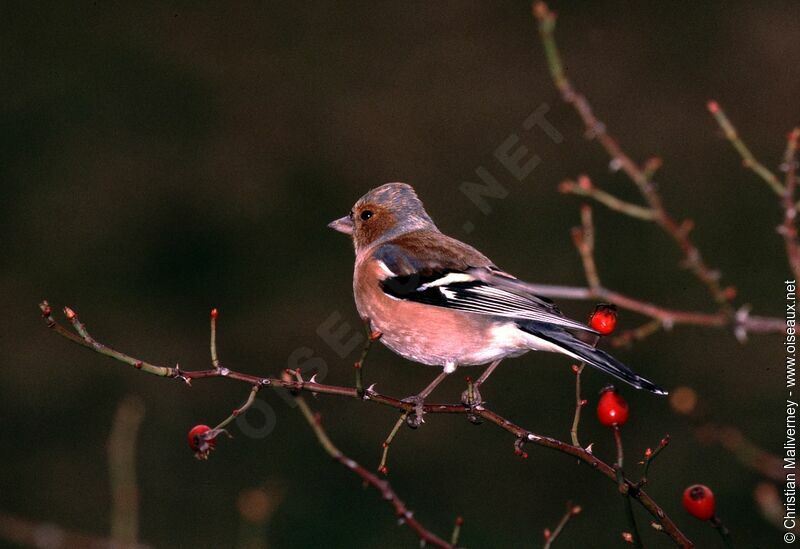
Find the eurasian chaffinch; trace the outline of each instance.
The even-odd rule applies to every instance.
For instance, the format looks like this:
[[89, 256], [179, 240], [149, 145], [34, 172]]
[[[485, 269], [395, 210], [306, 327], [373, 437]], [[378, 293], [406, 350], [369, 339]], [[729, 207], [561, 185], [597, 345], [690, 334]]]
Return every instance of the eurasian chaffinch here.
[[380, 341], [396, 353], [415, 362], [443, 367], [442, 373], [413, 400], [419, 405], [446, 376], [460, 366], [491, 364], [474, 384], [470, 396], [464, 395], [465, 405], [481, 403], [479, 389], [503, 358], [519, 356], [531, 350], [557, 352], [586, 363], [635, 387], [663, 395], [668, 393], [587, 341], [596, 342], [597, 332], [584, 324], [566, 318], [550, 300], [534, 295], [512, 276], [500, 270], [484, 255], [472, 247], [440, 232], [424, 208], [412, 187], [404, 183], [389, 183], [369, 191], [357, 201], [348, 215], [330, 223], [329, 227], [352, 236], [356, 256], [353, 283], [355, 302], [360, 316], [382, 335]]

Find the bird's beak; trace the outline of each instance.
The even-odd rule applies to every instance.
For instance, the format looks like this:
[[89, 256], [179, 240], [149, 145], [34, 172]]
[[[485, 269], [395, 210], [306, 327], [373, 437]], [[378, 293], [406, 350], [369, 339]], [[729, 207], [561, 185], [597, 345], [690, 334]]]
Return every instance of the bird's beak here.
[[345, 216], [335, 220], [328, 224], [328, 227], [337, 231], [348, 235], [352, 235], [354, 226], [353, 222], [349, 216]]

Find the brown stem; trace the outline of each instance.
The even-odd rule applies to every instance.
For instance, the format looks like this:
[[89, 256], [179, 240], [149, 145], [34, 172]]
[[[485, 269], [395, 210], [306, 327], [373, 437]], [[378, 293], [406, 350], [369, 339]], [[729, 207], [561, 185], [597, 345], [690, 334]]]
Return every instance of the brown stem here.
[[738, 337], [745, 336], [749, 333], [768, 334], [785, 333], [785, 320], [779, 318], [751, 315], [747, 307], [742, 307], [733, 315], [723, 312], [710, 313], [670, 309], [633, 298], [621, 293], [602, 287], [595, 288], [527, 283], [517, 280], [513, 280], [475, 269], [469, 271], [471, 275], [480, 280], [549, 298], [613, 303], [621, 309], [629, 310], [662, 322], [666, 329], [678, 324], [722, 328], [730, 328]]
[[407, 525], [417, 536], [422, 542], [429, 543], [435, 547], [452, 548], [453, 546], [426, 529], [421, 523], [414, 518], [413, 513], [397, 495], [387, 480], [379, 478], [374, 474], [341, 452], [333, 443], [322, 426], [318, 417], [310, 408], [302, 396], [297, 396], [296, 401], [301, 412], [313, 431], [324, 450], [335, 460], [350, 470], [362, 479], [365, 484], [373, 487], [379, 491], [383, 499], [389, 502], [394, 508], [400, 522]]
[[251, 390], [246, 401], [241, 407], [234, 409], [228, 417], [216, 426], [213, 430], [220, 430], [225, 428], [226, 426], [245, 412], [251, 407], [256, 398], [258, 392], [262, 385], [260, 383], [252, 386]]
[[110, 483], [112, 498], [110, 536], [119, 547], [132, 547], [137, 543], [139, 527], [139, 494], [136, 473], [136, 447], [139, 431], [144, 414], [144, 405], [140, 398], [129, 395], [118, 404], [107, 446], [109, 466]]
[[458, 543], [461, 531], [463, 524], [463, 518], [460, 516], [458, 516], [455, 521], [453, 530], [451, 534], [451, 538], [450, 542], [452, 546], [456, 547]]
[[553, 543], [560, 535], [569, 521], [574, 517], [578, 515], [582, 510], [580, 506], [573, 506], [571, 502], [567, 502], [567, 510], [555, 528], [546, 537], [546, 541], [543, 549], [550, 549]]
[[364, 377], [364, 368], [366, 363], [366, 359], [370, 350], [372, 343], [380, 338], [382, 334], [380, 332], [371, 330], [371, 323], [369, 319], [364, 319], [364, 325], [366, 333], [366, 339], [358, 360], [354, 365], [356, 376], [356, 389], [359, 396], [363, 397], [365, 392], [363, 379]]
[[624, 500], [625, 511], [630, 530], [631, 542], [638, 548], [642, 548], [643, 546], [639, 532], [636, 523], [631, 502], [631, 498], [632, 492], [636, 492], [637, 488], [629, 485], [624, 476], [623, 463], [623, 447], [621, 437], [621, 432], [619, 426], [614, 425], [614, 434], [616, 447], [617, 457], [614, 468], [618, 484], [618, 489]]
[[665, 210], [660, 196], [650, 178], [653, 170], [648, 168], [643, 169], [627, 155], [617, 141], [608, 132], [605, 124], [596, 117], [587, 98], [577, 91], [564, 72], [554, 33], [556, 22], [556, 16], [542, 0], [533, 3], [533, 13], [538, 22], [538, 26], [549, 68], [555, 84], [562, 96], [563, 100], [574, 108], [584, 123], [587, 136], [598, 141], [611, 159], [612, 164], [622, 170], [636, 186], [652, 215], [655, 222], [674, 240], [683, 255], [683, 263], [706, 287], [723, 312], [728, 314], [732, 312], [729, 302], [732, 297], [719, 283], [719, 273], [706, 265], [699, 250], [690, 238], [684, 224], [678, 222]]
[[[124, 363], [138, 365], [137, 369], [163, 377], [174, 377], [186, 380], [221, 377], [259, 386], [269, 386], [283, 387], [295, 392], [307, 392], [334, 395], [372, 402], [403, 411], [414, 412], [417, 404], [367, 390], [361, 398], [355, 388], [327, 385], [309, 381], [254, 376], [223, 368], [205, 370], [187, 371], [176, 368], [151, 365], [105, 346], [96, 342], [90, 343], [82, 337], [77, 336], [53, 319], [50, 307], [45, 300], [40, 306], [47, 325], [57, 333], [75, 343]], [[423, 412], [427, 414], [472, 414], [514, 435], [518, 444], [529, 443], [552, 449], [578, 459], [613, 482], [618, 483], [617, 475], [612, 467], [586, 450], [565, 442], [527, 430], [483, 406], [466, 407], [460, 404], [423, 404]], [[630, 490], [632, 497], [638, 501], [679, 547], [693, 547], [693, 543], [686, 537], [658, 504], [644, 490]], [[372, 480], [384, 482], [365, 470], [370, 477], [370, 484], [375, 485]], [[622, 479], [629, 488], [636, 488], [631, 480]], [[73, 326], [77, 324], [77, 315], [71, 310]], [[331, 444], [326, 450], [335, 449]]]
[[573, 241], [580, 255], [588, 285], [590, 289], [595, 290], [601, 287], [598, 271], [594, 257], [594, 252], [595, 234], [591, 207], [585, 204], [581, 206], [581, 227], [576, 227], [572, 229], [572, 233]]
[[589, 178], [584, 176], [580, 178], [578, 183], [569, 180], [562, 182], [559, 186], [559, 191], [566, 194], [572, 194], [578, 196], [583, 196], [591, 198], [597, 202], [604, 205], [610, 209], [640, 220], [647, 221], [654, 221], [656, 216], [652, 209], [640, 206], [623, 200], [611, 194], [593, 186]]
[[773, 172], [758, 161], [740, 137], [736, 129], [727, 116], [716, 101], [709, 101], [707, 107], [710, 112], [723, 132], [724, 136], [731, 144], [741, 157], [743, 165], [747, 168], [751, 170], [759, 177], [779, 196], [783, 196], [785, 191], [783, 186]]
[[220, 368], [220, 362], [218, 357], [217, 344], [217, 340], [216, 336], [217, 332], [217, 325], [218, 311], [215, 307], [210, 314], [210, 347], [211, 363], [214, 368]]
[[384, 475], [388, 474], [388, 468], [387, 464], [388, 454], [390, 446], [402, 425], [406, 423], [409, 415], [409, 411], [404, 411], [394, 425], [389, 434], [382, 444], [382, 453], [380, 462], [377, 470]]
[[572, 426], [570, 431], [572, 442], [574, 446], [580, 447], [578, 436], [578, 430], [580, 419], [581, 410], [585, 404], [581, 396], [581, 374], [585, 366], [585, 362], [578, 365], [574, 365], [573, 369], [575, 376], [575, 394], [576, 400], [574, 416]]
[[656, 458], [668, 445], [670, 441], [670, 435], [665, 435], [661, 440], [655, 450], [647, 449], [643, 463], [644, 469], [642, 477], [638, 484], [639, 487], [643, 486], [647, 483], [649, 470], [652, 463]]
[[715, 529], [717, 530], [721, 537], [724, 545], [727, 549], [732, 549], [733, 545], [729, 530], [724, 524], [717, 516], [713, 516], [710, 520], [710, 522]]

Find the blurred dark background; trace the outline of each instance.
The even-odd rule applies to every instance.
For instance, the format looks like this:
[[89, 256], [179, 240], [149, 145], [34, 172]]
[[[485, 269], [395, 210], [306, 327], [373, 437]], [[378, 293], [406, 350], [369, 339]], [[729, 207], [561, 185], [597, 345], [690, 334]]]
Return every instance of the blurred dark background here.
[[[108, 3], [4, 2], [0, 8], [0, 250], [0, 373], [0, 511], [100, 536], [109, 535], [110, 495], [105, 448], [116, 406], [127, 395], [139, 395], [147, 407], [137, 449], [142, 541], [157, 547], [233, 547], [242, 533], [236, 498], [252, 486], [281, 486], [265, 535], [273, 547], [410, 547], [418, 543], [374, 493], [324, 455], [298, 412], [269, 390], [263, 397], [278, 418], [270, 436], [251, 439], [235, 428], [207, 463], [194, 460], [184, 440], [194, 423], [216, 424], [246, 397], [247, 387], [222, 380], [198, 381], [193, 388], [148, 376], [70, 344], [44, 328], [36, 305], [42, 298], [75, 308], [99, 340], [154, 362], [204, 369], [208, 364], [208, 310], [220, 308], [220, 356], [232, 368], [265, 375], [285, 369], [294, 350], [306, 346], [328, 366], [327, 383], [352, 384], [355, 354], [340, 359], [316, 330], [333, 312], [357, 329], [351, 290], [352, 249], [348, 240], [324, 227], [370, 188], [389, 180], [413, 183], [442, 230], [469, 241], [519, 277], [542, 283], [583, 284], [582, 269], [568, 232], [578, 221], [578, 200], [555, 191], [559, 181], [587, 172], [602, 187], [635, 200], [630, 182], [609, 170], [608, 159], [553, 89], [528, 2], [234, 3], [177, 2]], [[793, 2], [683, 2], [553, 2], [559, 16], [557, 35], [569, 74], [634, 159], [661, 156], [660, 189], [675, 217], [696, 220], [695, 237], [706, 258], [758, 313], [780, 317], [788, 269], [776, 228], [781, 214], [768, 188], [745, 169], [704, 108], [708, 98], [720, 100], [759, 159], [776, 169], [790, 128], [798, 123], [800, 5]], [[626, 525], [620, 500], [610, 482], [558, 453], [530, 447], [530, 460], [516, 458], [508, 434], [455, 417], [431, 417], [419, 431], [401, 430], [390, 455], [391, 481], [425, 525], [446, 536], [458, 514], [465, 517], [462, 542], [469, 547], [536, 545], [570, 498], [585, 509], [564, 534], [563, 547], [615, 547]], [[666, 387], [692, 385], [716, 420], [740, 427], [755, 442], [779, 454], [783, 438], [782, 346], [780, 336], [754, 336], [746, 346], [719, 330], [676, 327], [616, 355]], [[624, 433], [634, 477], [636, 457], [669, 432], [674, 442], [654, 467], [649, 491], [701, 547], [719, 543], [711, 528], [686, 516], [679, 504], [683, 487], [698, 480], [715, 488], [720, 508], [740, 546], [776, 546], [781, 533], [762, 518], [752, 496], [760, 478], [720, 447], [698, 444], [685, 418], [673, 414], [666, 400], [624, 389], [634, 413]], [[713, 310], [703, 287], [677, 266], [677, 249], [658, 229], [596, 207], [599, 268], [606, 286], [672, 307]], [[573, 378], [566, 358], [528, 355], [505, 364], [482, 392], [493, 408], [531, 429], [568, 440], [573, 406]], [[334, 441], [355, 459], [373, 468], [396, 414], [388, 409], [322, 396], [315, 402]], [[431, 380], [435, 371], [405, 362], [379, 346], [370, 357], [368, 380], [394, 396], [410, 395]], [[528, 178], [518, 183], [494, 160], [494, 150], [513, 133], [542, 161]], [[484, 216], [458, 189], [482, 166], [510, 191]], [[542, 104], [566, 141], [555, 145], [542, 131], [522, 129], [525, 118]], [[588, 412], [581, 438], [611, 460], [613, 440]], [[592, 371], [584, 378], [591, 409], [606, 378]], [[439, 400], [456, 400], [464, 385], [458, 374], [437, 393]], [[648, 515], [636, 511], [650, 546], [670, 546], [648, 527]], [[592, 304], [561, 302], [566, 313], [584, 319]], [[628, 312], [620, 327], [633, 328], [644, 320]]]

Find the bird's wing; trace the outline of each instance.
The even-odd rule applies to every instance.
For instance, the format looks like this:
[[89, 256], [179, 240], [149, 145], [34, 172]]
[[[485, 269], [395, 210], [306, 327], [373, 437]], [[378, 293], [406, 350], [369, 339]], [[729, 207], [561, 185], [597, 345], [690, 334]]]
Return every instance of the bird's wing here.
[[[595, 333], [591, 328], [579, 322], [566, 318], [550, 300], [525, 292], [502, 283], [503, 279], [513, 280], [512, 276], [498, 270], [485, 256], [463, 243], [440, 234], [426, 242], [417, 243], [418, 238], [411, 240], [416, 249], [409, 251], [408, 242], [390, 242], [379, 247], [372, 256], [386, 267], [387, 277], [381, 281], [381, 289], [388, 295], [396, 299], [400, 299], [477, 314], [520, 320], [536, 321], [584, 332]], [[442, 237], [447, 238], [447, 242], [441, 242]]]

